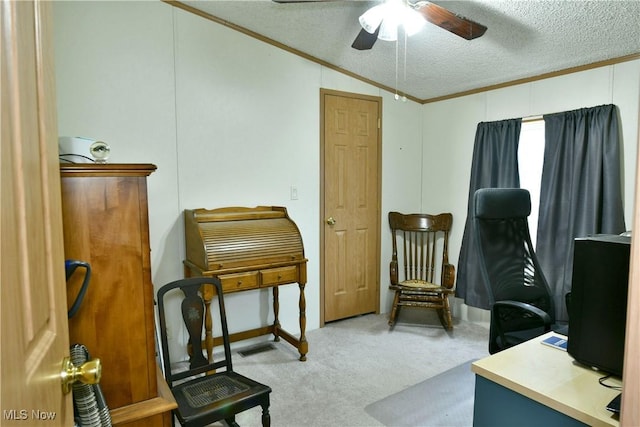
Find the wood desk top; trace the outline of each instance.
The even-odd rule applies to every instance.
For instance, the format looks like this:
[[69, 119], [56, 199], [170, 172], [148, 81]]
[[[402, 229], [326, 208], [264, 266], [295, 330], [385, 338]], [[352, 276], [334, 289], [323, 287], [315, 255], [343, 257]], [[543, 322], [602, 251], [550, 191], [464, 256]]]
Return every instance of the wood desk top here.
[[[576, 363], [568, 353], [541, 343], [545, 338], [556, 334], [550, 332], [544, 335], [472, 363], [472, 371], [476, 374], [591, 426], [619, 426], [619, 421], [612, 413], [606, 410], [606, 406], [620, 391], [602, 386], [597, 380], [606, 374], [594, 370], [588, 369]], [[609, 378], [606, 383], [612, 385], [621, 386], [621, 381], [616, 378]]]

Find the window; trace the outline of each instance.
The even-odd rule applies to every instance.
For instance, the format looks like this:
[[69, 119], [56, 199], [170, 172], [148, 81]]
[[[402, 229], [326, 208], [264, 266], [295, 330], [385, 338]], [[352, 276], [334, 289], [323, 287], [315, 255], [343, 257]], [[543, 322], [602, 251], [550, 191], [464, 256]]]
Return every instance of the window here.
[[521, 188], [527, 189], [530, 193], [532, 206], [529, 218], [529, 225], [532, 241], [535, 249], [537, 230], [540, 192], [545, 142], [545, 121], [541, 119], [522, 123], [518, 151], [518, 163]]

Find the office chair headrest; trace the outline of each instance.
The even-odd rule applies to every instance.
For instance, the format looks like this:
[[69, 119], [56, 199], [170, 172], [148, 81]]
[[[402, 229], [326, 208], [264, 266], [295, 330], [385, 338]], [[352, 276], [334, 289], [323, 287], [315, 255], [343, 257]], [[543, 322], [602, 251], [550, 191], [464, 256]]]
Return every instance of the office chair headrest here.
[[528, 190], [517, 188], [484, 188], [476, 191], [474, 195], [474, 217], [485, 219], [498, 219], [507, 218], [528, 217], [531, 211], [531, 202]]

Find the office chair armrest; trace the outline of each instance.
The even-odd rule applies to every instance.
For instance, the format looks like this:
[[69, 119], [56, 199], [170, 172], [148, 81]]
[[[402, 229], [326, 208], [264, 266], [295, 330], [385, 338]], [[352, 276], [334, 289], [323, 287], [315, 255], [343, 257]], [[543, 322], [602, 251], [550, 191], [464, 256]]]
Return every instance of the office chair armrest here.
[[508, 300], [504, 300], [500, 301], [495, 302], [492, 310], [496, 312], [496, 314], [499, 312], [501, 307], [513, 309], [514, 308], [531, 313], [540, 318], [541, 322], [544, 327], [545, 331], [549, 331], [551, 328], [551, 318], [548, 313], [541, 309], [537, 307], [530, 304], [518, 301]]
[[[490, 354], [494, 354], [498, 352], [535, 336], [528, 333], [522, 334], [520, 333], [533, 329], [542, 329], [541, 333], [533, 333], [540, 335], [551, 330], [551, 318], [548, 313], [530, 304], [518, 301], [508, 300], [502, 300], [494, 303], [491, 309], [491, 319], [489, 349]], [[529, 316], [519, 316], [517, 313], [527, 314]]]

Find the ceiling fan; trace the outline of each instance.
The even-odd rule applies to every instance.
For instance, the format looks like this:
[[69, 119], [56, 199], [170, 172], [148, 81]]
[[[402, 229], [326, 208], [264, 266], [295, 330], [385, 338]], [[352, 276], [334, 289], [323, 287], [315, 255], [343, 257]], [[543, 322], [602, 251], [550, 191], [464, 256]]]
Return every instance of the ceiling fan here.
[[[384, 2], [373, 7], [360, 16], [359, 20], [362, 28], [351, 46], [359, 50], [367, 50], [372, 48], [378, 38], [384, 40], [393, 41], [397, 40], [397, 28], [402, 25], [407, 35], [415, 34], [422, 26], [427, 21], [465, 39], [470, 40], [480, 37], [485, 33], [488, 27], [454, 13], [443, 7], [430, 2], [421, 0], [414, 2], [407, 0], [385, 0]], [[293, 3], [323, 1], [328, 0], [272, 0], [278, 3]]]
[[401, 0], [389, 0], [368, 10], [360, 18], [360, 22], [363, 27], [353, 43], [352, 47], [359, 50], [371, 49], [375, 43], [376, 39], [395, 41], [397, 37], [397, 27], [402, 24], [408, 36], [414, 34], [423, 26], [425, 20], [463, 38], [470, 40], [480, 37], [485, 33], [487, 27], [476, 22], [456, 14], [443, 7], [427, 1], [420, 1], [412, 3]]

